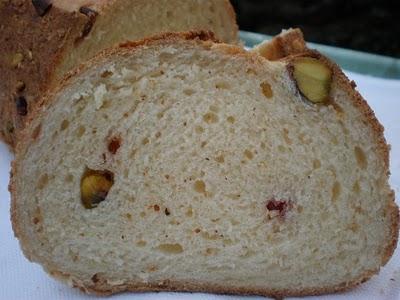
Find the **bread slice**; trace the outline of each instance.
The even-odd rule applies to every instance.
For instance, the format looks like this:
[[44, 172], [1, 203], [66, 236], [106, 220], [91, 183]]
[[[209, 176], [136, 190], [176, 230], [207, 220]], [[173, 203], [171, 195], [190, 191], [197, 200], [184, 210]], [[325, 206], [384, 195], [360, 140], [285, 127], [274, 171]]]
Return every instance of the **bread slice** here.
[[94, 55], [99, 51], [121, 42], [140, 39], [153, 34], [165, 31], [212, 30], [217, 38], [228, 43], [238, 43], [238, 30], [235, 19], [235, 14], [229, 0], [99, 0], [95, 1], [79, 0], [72, 1], [66, 0], [7, 0], [0, 3], [0, 137], [14, 147], [16, 140], [16, 132], [21, 128], [35, 101], [43, 95], [45, 90], [53, 86], [69, 71]]
[[[238, 47], [215, 43], [208, 33], [167, 34], [107, 50], [69, 75], [60, 86], [47, 95], [31, 116], [30, 124], [23, 131], [12, 169], [10, 188], [12, 199], [12, 224], [24, 253], [30, 260], [41, 264], [48, 273], [88, 293], [109, 294], [124, 291], [197, 291], [274, 296], [313, 295], [345, 290], [367, 280], [385, 264], [393, 253], [397, 241], [399, 220], [393, 192], [388, 185], [388, 147], [382, 134], [383, 129], [368, 106], [337, 66], [318, 53], [307, 49], [300, 55], [287, 56], [278, 61], [269, 61], [257, 54], [244, 51]], [[318, 72], [324, 74], [314, 64], [318, 62], [332, 72], [328, 102], [313, 103], [307, 100], [308, 92], [300, 93], [301, 81], [296, 83], [298, 62], [311, 61]]]

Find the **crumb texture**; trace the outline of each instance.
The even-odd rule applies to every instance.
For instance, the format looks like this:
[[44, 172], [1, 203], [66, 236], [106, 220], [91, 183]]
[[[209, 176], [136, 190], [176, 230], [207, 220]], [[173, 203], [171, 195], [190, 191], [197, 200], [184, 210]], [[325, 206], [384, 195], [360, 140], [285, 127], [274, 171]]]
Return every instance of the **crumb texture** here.
[[[199, 42], [176, 41], [143, 45], [135, 50], [123, 49], [110, 57], [106, 57], [73, 78], [58, 92], [26, 132], [32, 142], [20, 148], [14, 172], [14, 220], [23, 249], [29, 258], [42, 264], [47, 270], [69, 275], [69, 280], [89, 288], [101, 282], [106, 285], [123, 286], [131, 283], [155, 285], [166, 280], [195, 283], [199, 286], [218, 284], [227, 289], [266, 290], [283, 291], [293, 287], [297, 290], [327, 289], [353, 281], [380, 268], [384, 249], [392, 238], [387, 207], [392, 200], [385, 167], [373, 133], [365, 118], [333, 76], [330, 96], [336, 104], [316, 105], [303, 100], [287, 71], [286, 63], [251, 59], [244, 55], [234, 56]], [[87, 169], [113, 173], [113, 182], [104, 198], [89, 210], [81, 202], [81, 179]]]
[[[123, 42], [139, 40], [163, 32], [177, 32], [195, 30], [208, 30], [214, 32], [217, 39], [229, 43], [238, 43], [238, 30], [233, 9], [228, 0], [115, 0], [111, 1], [101, 0], [57, 0], [53, 1], [43, 0], [38, 1], [15, 0], [11, 1], [0, 1], [0, 29], [0, 137], [12, 146], [16, 144], [17, 133], [23, 127], [24, 121], [38, 101], [48, 89], [53, 87], [70, 71], [103, 50]], [[18, 38], [14, 38], [17, 32]]]

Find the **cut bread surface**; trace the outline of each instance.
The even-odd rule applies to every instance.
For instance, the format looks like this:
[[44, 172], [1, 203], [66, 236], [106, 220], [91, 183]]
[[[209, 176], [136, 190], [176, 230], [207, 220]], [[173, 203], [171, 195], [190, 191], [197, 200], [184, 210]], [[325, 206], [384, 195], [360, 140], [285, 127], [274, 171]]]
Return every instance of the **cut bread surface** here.
[[30, 113], [35, 104], [44, 94], [46, 90], [55, 86], [64, 75], [102, 50], [128, 40], [137, 40], [162, 32], [198, 30], [212, 30], [218, 39], [227, 43], [238, 43], [238, 30], [233, 9], [228, 0], [101, 0], [94, 1], [76, 0], [39, 1], [13, 0], [0, 3], [0, 25], [2, 29], [0, 36], [0, 103], [0, 136], [13, 147], [16, 142], [16, 134], [23, 125], [26, 115]]
[[[374, 117], [366, 114], [352, 89], [337, 67], [324, 60], [333, 73], [330, 95], [332, 102], [322, 105], [310, 103], [299, 92], [288, 69], [289, 60], [272, 62], [233, 46], [204, 41], [208, 35], [169, 34], [161, 37], [107, 51], [76, 71], [48, 96], [34, 114], [18, 148], [11, 181], [13, 226], [25, 254], [30, 259], [41, 264], [49, 273], [89, 292], [106, 293], [128, 290], [181, 290], [270, 295], [304, 295], [336, 291], [362, 282], [378, 271], [391, 255], [397, 238], [398, 214], [388, 182], [387, 150], [382, 134], [378, 136]], [[82, 182], [88, 174], [104, 174], [113, 175], [112, 180], [101, 182], [102, 198], [91, 207], [82, 202]]]

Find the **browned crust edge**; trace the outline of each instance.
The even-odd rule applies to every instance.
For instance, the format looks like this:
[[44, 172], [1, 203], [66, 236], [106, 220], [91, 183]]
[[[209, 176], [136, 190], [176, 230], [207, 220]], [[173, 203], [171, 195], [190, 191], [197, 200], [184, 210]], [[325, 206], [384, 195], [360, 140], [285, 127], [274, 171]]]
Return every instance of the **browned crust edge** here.
[[86, 285], [75, 280], [68, 275], [58, 271], [54, 271], [50, 274], [63, 282], [68, 282], [74, 287], [79, 289], [83, 292], [102, 296], [106, 296], [118, 293], [127, 292], [200, 292], [220, 294], [251, 295], [255, 295], [275, 298], [280, 299], [284, 297], [300, 296], [312, 296], [324, 294], [342, 292], [347, 291], [367, 280], [376, 273], [371, 271], [362, 274], [359, 278], [349, 282], [346, 282], [326, 288], [290, 289], [280, 290], [256, 288], [245, 288], [224, 286], [219, 284], [199, 283], [195, 283], [187, 281], [182, 281], [166, 280], [154, 283], [145, 283], [135, 282], [118, 285], [113, 285], [107, 284], [103, 279], [90, 285]]
[[296, 28], [297, 29], [291, 29], [284, 31], [280, 34], [274, 37], [270, 40], [262, 43], [258, 45], [250, 51], [257, 53], [263, 57], [269, 60], [279, 60], [286, 57], [304, 52], [307, 49], [305, 41], [301, 30]]
[[[157, 283], [139, 283], [135, 282], [119, 285], [112, 285], [102, 282], [87, 284], [75, 280], [71, 275], [63, 273], [57, 270], [47, 270], [51, 275], [63, 281], [72, 282], [72, 285], [87, 293], [92, 293], [100, 295], [108, 295], [125, 291], [142, 292], [174, 291], [203, 292], [222, 294], [258, 295], [279, 298], [286, 296], [296, 296], [317, 295], [345, 291], [350, 289], [366, 281], [380, 270], [379, 268], [362, 273], [357, 279], [328, 287], [318, 288], [276, 290], [257, 288], [238, 288], [206, 283], [198, 283], [168, 280]], [[174, 42], [180, 40], [190, 40], [196, 43], [201, 43], [206, 49], [214, 46], [215, 38], [211, 32], [201, 31], [199, 32], [173, 33], [166, 33], [134, 42], [123, 43], [117, 48], [105, 50], [67, 75], [58, 87], [48, 92], [37, 105], [25, 122], [29, 123], [42, 114], [42, 110], [52, 99], [55, 94], [68, 84], [73, 77], [81, 73], [110, 55], [123, 52], [131, 53], [140, 47], [152, 44], [163, 44], [167, 42]], [[331, 66], [337, 79], [341, 85], [354, 99], [354, 103], [360, 110], [376, 135], [377, 141], [388, 173], [389, 162], [388, 158], [389, 148], [383, 136], [383, 128], [366, 102], [356, 90], [337, 65], [315, 51], [307, 50], [308, 55], [317, 56]], [[22, 231], [19, 227], [16, 205], [17, 197], [15, 186], [15, 176], [18, 170], [18, 162], [23, 155], [30, 142], [30, 133], [32, 129], [26, 125], [19, 137], [22, 142], [18, 144], [16, 158], [12, 163], [9, 188], [11, 195], [11, 221], [15, 236], [19, 238], [22, 245], [26, 241]], [[382, 266], [388, 261], [396, 247], [399, 227], [399, 210], [394, 201], [394, 194], [392, 190], [391, 199], [386, 210], [391, 217], [391, 238], [382, 255]], [[230, 55], [246, 55], [255, 63], [259, 60], [258, 54], [247, 53], [239, 47], [221, 44], [214, 47]], [[25, 252], [25, 255], [29, 258], [30, 254]]]
[[235, 40], [237, 44], [239, 40], [239, 27], [237, 23], [237, 18], [236, 13], [230, 1], [231, 0], [224, 0], [229, 16], [230, 14], [231, 22], [235, 25], [233, 26], [235, 31], [234, 36], [234, 40]]

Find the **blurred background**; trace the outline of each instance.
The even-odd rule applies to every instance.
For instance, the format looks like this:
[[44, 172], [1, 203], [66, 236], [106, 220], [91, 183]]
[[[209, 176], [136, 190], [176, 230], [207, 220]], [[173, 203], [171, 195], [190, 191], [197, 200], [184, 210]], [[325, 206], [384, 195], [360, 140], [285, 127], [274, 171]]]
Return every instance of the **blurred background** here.
[[250, 31], [272, 35], [279, 33], [283, 28], [298, 27], [302, 29], [307, 41], [357, 50], [396, 57], [400, 59], [400, 0], [391, 1], [381, 0], [303, 0], [299, 1], [293, 0], [231, 0], [237, 12], [237, 19], [241, 30]]

